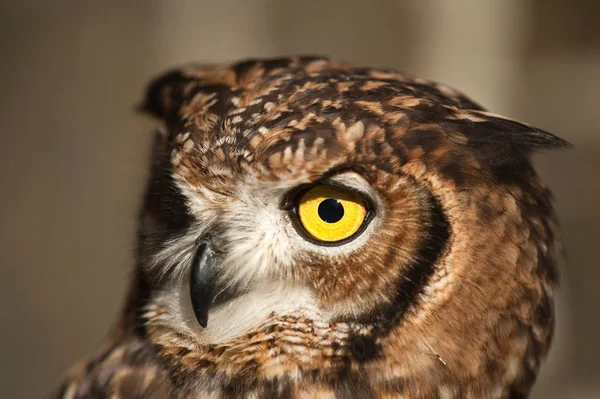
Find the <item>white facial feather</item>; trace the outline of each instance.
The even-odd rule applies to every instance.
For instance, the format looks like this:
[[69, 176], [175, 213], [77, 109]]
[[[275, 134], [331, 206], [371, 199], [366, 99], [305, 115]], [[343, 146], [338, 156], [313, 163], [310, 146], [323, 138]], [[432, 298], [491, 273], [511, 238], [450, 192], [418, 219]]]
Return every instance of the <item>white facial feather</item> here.
[[154, 303], [166, 307], [169, 311], [152, 323], [168, 326], [176, 325], [181, 333], [195, 338], [199, 344], [219, 344], [226, 343], [258, 327], [266, 322], [272, 314], [302, 316], [318, 321], [326, 322], [329, 318], [328, 314], [320, 309], [313, 292], [309, 288], [296, 284], [291, 284], [276, 282], [267, 282], [255, 285], [246, 293], [224, 303], [212, 307], [209, 312], [207, 328], [201, 328], [194, 316], [189, 295], [189, 285], [186, 281], [174, 283], [168, 290], [164, 291], [156, 297]]
[[220, 221], [225, 228], [222, 236], [228, 244], [225, 258], [221, 260], [221, 275], [222, 283], [235, 286], [241, 286], [270, 279], [290, 281], [295, 252], [286, 227], [290, 223], [285, 211], [280, 209], [281, 196], [284, 192], [270, 192], [264, 193], [241, 190], [237, 192], [237, 200], [230, 203], [227, 209], [221, 214]]

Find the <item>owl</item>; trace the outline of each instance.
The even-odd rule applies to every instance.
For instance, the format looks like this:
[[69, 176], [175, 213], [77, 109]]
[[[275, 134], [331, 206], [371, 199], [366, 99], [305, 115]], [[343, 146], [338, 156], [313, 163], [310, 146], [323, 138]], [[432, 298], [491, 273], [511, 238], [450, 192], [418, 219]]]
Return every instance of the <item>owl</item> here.
[[154, 137], [149, 180], [140, 215], [135, 267], [124, 309], [102, 348], [70, 370], [54, 397], [63, 398], [526, 398], [554, 334], [553, 298], [558, 281], [555, 254], [559, 245], [551, 194], [532, 168], [531, 157], [535, 152], [568, 146], [564, 140], [544, 131], [491, 113], [450, 87], [389, 69], [355, 66], [316, 56], [242, 61], [231, 65], [188, 65], [158, 77], [149, 85], [142, 109], [162, 123]]

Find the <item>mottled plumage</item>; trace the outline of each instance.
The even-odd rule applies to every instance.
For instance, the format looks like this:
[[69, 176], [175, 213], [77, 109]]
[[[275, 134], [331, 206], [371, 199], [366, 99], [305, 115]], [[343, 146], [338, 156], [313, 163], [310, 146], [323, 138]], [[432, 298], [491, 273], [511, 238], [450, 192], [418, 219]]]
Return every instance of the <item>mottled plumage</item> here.
[[[187, 66], [160, 77], [149, 86], [143, 109], [165, 124], [155, 136], [151, 174], [140, 219], [137, 263], [125, 309], [103, 348], [69, 373], [57, 396], [61, 398], [184, 398], [275, 397], [322, 398], [526, 398], [550, 343], [553, 329], [553, 296], [557, 281], [555, 254], [557, 248], [556, 225], [549, 192], [533, 171], [529, 157], [536, 151], [566, 146], [564, 141], [544, 131], [487, 112], [453, 88], [386, 69], [357, 67], [320, 58], [298, 57], [286, 59], [252, 60], [228, 66]], [[361, 194], [369, 204], [368, 222], [352, 238], [332, 246], [303, 236], [292, 208], [297, 192], [317, 183], [342, 187]], [[200, 301], [207, 313], [207, 327], [202, 327], [190, 297], [190, 279], [200, 244], [214, 249], [214, 280], [198, 289], [214, 300]]]

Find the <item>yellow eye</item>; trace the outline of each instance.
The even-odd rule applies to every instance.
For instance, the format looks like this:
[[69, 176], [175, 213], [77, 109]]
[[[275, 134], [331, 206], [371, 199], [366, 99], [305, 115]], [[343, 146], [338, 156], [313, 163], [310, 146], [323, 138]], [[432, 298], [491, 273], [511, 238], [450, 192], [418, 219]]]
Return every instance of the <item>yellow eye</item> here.
[[351, 191], [329, 186], [315, 186], [301, 197], [298, 207], [298, 216], [303, 227], [309, 235], [318, 240], [326, 242], [337, 242], [350, 237], [358, 231], [365, 220], [367, 213], [367, 207], [363, 197], [356, 193]]

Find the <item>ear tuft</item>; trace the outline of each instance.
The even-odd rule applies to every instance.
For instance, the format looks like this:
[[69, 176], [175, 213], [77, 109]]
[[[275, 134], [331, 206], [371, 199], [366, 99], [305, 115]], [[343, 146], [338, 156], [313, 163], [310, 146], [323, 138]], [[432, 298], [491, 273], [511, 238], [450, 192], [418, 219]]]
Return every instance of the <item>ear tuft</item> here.
[[151, 81], [146, 90], [145, 96], [142, 103], [137, 109], [141, 112], [146, 113], [156, 118], [164, 121], [168, 124], [177, 123], [179, 110], [185, 100], [184, 91], [184, 86], [192, 80], [187, 78], [178, 70], [173, 70], [162, 75]]
[[533, 154], [549, 150], [568, 148], [573, 147], [570, 143], [548, 132], [517, 121], [505, 118], [488, 112], [478, 111], [470, 111], [471, 114], [477, 117], [476, 121], [470, 120], [451, 121], [453, 125], [460, 124], [459, 130], [468, 138], [468, 146], [480, 160], [492, 167], [503, 166], [509, 164], [516, 164], [530, 159]]

